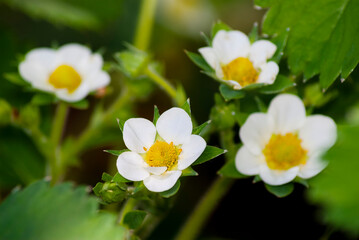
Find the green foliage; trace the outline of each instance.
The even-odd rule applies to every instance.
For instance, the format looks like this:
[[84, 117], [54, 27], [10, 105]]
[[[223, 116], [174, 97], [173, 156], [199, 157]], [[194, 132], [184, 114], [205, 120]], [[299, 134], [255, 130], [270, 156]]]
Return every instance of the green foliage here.
[[285, 197], [289, 195], [293, 192], [294, 188], [294, 184], [292, 183], [288, 183], [286, 184], [277, 186], [273, 186], [271, 185], [265, 184], [265, 188], [271, 193], [277, 197], [280, 198]]
[[1, 1], [15, 9], [22, 11], [31, 17], [37, 19], [43, 19], [55, 25], [63, 25], [77, 29], [98, 30], [107, 22], [111, 19], [115, 18], [120, 10], [121, 4], [118, 3], [121, 1], [109, 0], [102, 1], [101, 8], [98, 7], [97, 1], [93, 0], [84, 1], [80, 0], [29, 0], [25, 1], [17, 0], [6, 0]]
[[143, 221], [147, 214], [145, 211], [138, 210], [134, 210], [127, 213], [124, 218], [124, 224], [125, 224], [131, 229], [136, 229], [140, 227]]
[[0, 127], [1, 127], [10, 123], [12, 114], [12, 109], [8, 102], [2, 99], [0, 99]]
[[97, 183], [93, 190], [96, 196], [100, 197], [103, 201], [103, 202], [107, 204], [114, 203], [122, 202], [128, 195], [128, 191], [127, 193], [128, 186], [124, 183], [130, 182], [132, 182], [124, 178], [118, 173], [117, 172], [113, 178], [110, 174], [106, 173], [102, 173], [102, 181], [104, 181], [104, 183], [101, 182]]
[[21, 130], [17, 128], [8, 126], [4, 128], [0, 128], [0, 186], [8, 188], [12, 187], [18, 184], [28, 184], [43, 177], [45, 173], [45, 161], [43, 156], [39, 152], [29, 137]]
[[224, 150], [213, 146], [209, 146], [207, 145], [205, 149], [201, 155], [192, 165], [196, 165], [201, 164], [217, 157], [227, 152], [227, 150]]
[[282, 34], [290, 28], [287, 47], [288, 63], [291, 70], [297, 74], [303, 72], [306, 80], [320, 73], [320, 83], [322, 88], [328, 88], [340, 74], [343, 79], [347, 78], [359, 61], [359, 19], [357, 16], [359, 9], [359, 2], [356, 0], [319, 0], [315, 1], [307, 0], [294, 1], [280, 0], [256, 0], [255, 3], [260, 6], [270, 8], [263, 22], [263, 32], [267, 34]]
[[187, 51], [185, 51], [187, 55], [193, 63], [203, 70], [204, 72], [213, 73], [214, 71], [208, 64], [204, 58], [200, 54], [194, 53]]
[[116, 224], [116, 216], [108, 213], [98, 212], [98, 204], [95, 198], [88, 196], [84, 187], [78, 187], [74, 189], [69, 182], [51, 187], [45, 181], [40, 181], [32, 184], [23, 190], [11, 194], [0, 206], [0, 239], [5, 239], [20, 240], [24, 239], [33, 240], [64, 240], [62, 239], [73, 240], [84, 239], [89, 240], [112, 239], [123, 239], [125, 234], [125, 229]]
[[229, 129], [233, 127], [236, 123], [236, 116], [239, 111], [239, 106], [235, 103], [227, 103], [223, 101], [222, 97], [218, 94], [216, 94], [215, 97], [215, 106], [211, 108], [210, 118], [211, 120], [213, 125], [217, 128], [221, 130], [225, 129]]
[[159, 110], [157, 106], [155, 104], [154, 109], [153, 124], [156, 125], [157, 121], [160, 116]]
[[203, 130], [208, 126], [209, 123], [210, 125], [211, 120], [209, 120], [204, 123], [198, 126], [193, 128], [192, 134], [199, 135], [200, 135]]
[[359, 127], [358, 125], [354, 126], [340, 126], [338, 129], [339, 134], [337, 144], [325, 154], [324, 159], [328, 160], [329, 164], [327, 168], [310, 182], [310, 187], [308, 190], [309, 199], [322, 207], [323, 221], [350, 233], [358, 236], [359, 232], [359, 189], [358, 185], [359, 181], [359, 177], [358, 173], [359, 169], [359, 163], [358, 159], [359, 151], [358, 145]]
[[52, 104], [56, 102], [57, 100], [55, 96], [51, 94], [45, 93], [38, 93], [34, 95], [31, 101], [34, 105], [43, 105]]
[[218, 174], [224, 177], [240, 179], [249, 177], [249, 176], [241, 174], [236, 168], [235, 163], [235, 158], [231, 158], [230, 160], [226, 162], [224, 166], [218, 171]]
[[174, 196], [178, 191], [180, 187], [180, 181], [178, 180], [172, 188], [166, 191], [160, 193], [161, 196], [165, 198], [168, 198]]
[[293, 80], [287, 77], [282, 75], [278, 75], [274, 83], [270, 85], [263, 86], [263, 87], [259, 89], [259, 92], [263, 94], [274, 94], [279, 93], [290, 88], [295, 86], [295, 84]]
[[182, 176], [198, 176], [198, 173], [190, 167], [187, 168], [183, 170], [182, 171]]
[[123, 149], [125, 150], [105, 150], [103, 151], [111, 154], [115, 156], [118, 156], [124, 152], [131, 151], [127, 149]]
[[187, 100], [181, 107], [182, 109], [186, 111], [189, 116], [191, 116], [191, 112], [190, 101], [188, 98]]
[[115, 54], [115, 59], [118, 61], [120, 69], [129, 77], [134, 78], [138, 77], [143, 71], [144, 67], [146, 67], [149, 62], [149, 55], [145, 52], [137, 49], [129, 45], [128, 46], [128, 50], [125, 50], [121, 52]]

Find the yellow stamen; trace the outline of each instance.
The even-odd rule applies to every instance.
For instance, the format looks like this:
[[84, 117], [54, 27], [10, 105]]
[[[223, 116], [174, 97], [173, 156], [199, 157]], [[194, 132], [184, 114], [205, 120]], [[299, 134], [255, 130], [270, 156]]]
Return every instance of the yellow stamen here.
[[167, 170], [169, 170], [176, 166], [178, 161], [178, 157], [182, 150], [173, 145], [173, 141], [169, 144], [163, 141], [156, 141], [151, 147], [146, 154], [145, 159], [146, 162], [152, 167], [167, 167]]
[[227, 80], [233, 80], [237, 82], [243, 87], [256, 82], [258, 78], [258, 73], [254, 67], [251, 61], [247, 58], [240, 57], [230, 62], [229, 64], [222, 66], [222, 70], [224, 75], [224, 79]]
[[80, 85], [82, 80], [81, 77], [73, 67], [66, 65], [60, 65], [60, 66], [56, 68], [50, 76], [49, 79], [49, 83], [58, 89], [67, 89], [69, 93], [71, 93], [75, 91]]
[[301, 141], [296, 134], [288, 133], [284, 135], [278, 134], [273, 134], [265, 147], [263, 151], [267, 164], [270, 169], [279, 170], [287, 170], [293, 167], [301, 164], [305, 164], [307, 159], [307, 150], [303, 149], [301, 145]]

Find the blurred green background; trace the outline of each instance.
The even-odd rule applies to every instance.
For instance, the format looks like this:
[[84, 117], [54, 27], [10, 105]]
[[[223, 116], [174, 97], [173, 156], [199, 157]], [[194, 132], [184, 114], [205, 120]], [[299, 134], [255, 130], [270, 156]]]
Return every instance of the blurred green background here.
[[[0, 99], [6, 99], [14, 108], [21, 109], [30, 99], [33, 93], [27, 92], [6, 80], [3, 74], [17, 71], [17, 65], [26, 52], [34, 48], [57, 46], [72, 42], [88, 45], [94, 51], [99, 51], [103, 54], [105, 61], [113, 61], [113, 54], [124, 49], [124, 42], [132, 43], [141, 0], [0, 0]], [[214, 21], [219, 19], [236, 29], [248, 33], [255, 22], [261, 23], [265, 10], [255, 9], [251, 0], [161, 0], [158, 4], [150, 47], [150, 51], [156, 59], [164, 64], [164, 74], [174, 85], [179, 82], [183, 85], [191, 101], [192, 113], [199, 123], [208, 120], [211, 108], [214, 103], [214, 93], [218, 91], [218, 84], [208, 77], [200, 73], [198, 69], [188, 58], [183, 50], [195, 52], [205, 44], [200, 32], [208, 33]], [[209, 220], [201, 235], [201, 239], [260, 239], [264, 237], [279, 239], [319, 239], [328, 229], [319, 222], [318, 207], [308, 203], [303, 186], [297, 186], [293, 194], [283, 199], [278, 199], [265, 190], [263, 184], [251, 184], [251, 179], [237, 181]], [[44, 176], [44, 160], [30, 139], [23, 131], [14, 127], [0, 127], [0, 197], [4, 198], [14, 186], [27, 184]], [[183, 181], [174, 206], [165, 219], [153, 233], [150, 239], [171, 239], [215, 177], [217, 171], [224, 163], [224, 158], [219, 158], [195, 168], [200, 176], [187, 178]], [[101, 178], [103, 172], [114, 172], [116, 158], [101, 151], [105, 149], [124, 149], [121, 133], [118, 128], [114, 133], [117, 139], [110, 144], [90, 150], [83, 154], [79, 166], [71, 168], [65, 179], [76, 183], [94, 186]], [[161, 89], [157, 88], [149, 97], [141, 100], [132, 111], [138, 116], [151, 119], [153, 112], [153, 105], [157, 105], [161, 113], [172, 106], [169, 98]], [[76, 136], [85, 127], [89, 115], [98, 100], [90, 96], [90, 108], [86, 110], [71, 109], [65, 136]], [[344, 102], [351, 102], [350, 97], [344, 101], [337, 101], [330, 106], [317, 109], [318, 112], [326, 112], [340, 121], [348, 107]], [[41, 107], [43, 129], [48, 130], [50, 122], [49, 118], [54, 110], [53, 106]], [[112, 74], [113, 93], [110, 97], [114, 99], [121, 89], [121, 74]], [[357, 85], [354, 89], [349, 83], [339, 86], [339, 91], [346, 93], [357, 92]], [[342, 239], [348, 237], [337, 231], [330, 239]], [[219, 145], [218, 136], [214, 135], [210, 138], [210, 145]]]

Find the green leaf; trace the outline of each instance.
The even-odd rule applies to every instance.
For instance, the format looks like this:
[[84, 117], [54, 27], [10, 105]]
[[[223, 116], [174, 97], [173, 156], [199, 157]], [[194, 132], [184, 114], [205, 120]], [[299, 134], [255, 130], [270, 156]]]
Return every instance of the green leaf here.
[[253, 181], [251, 182], [256, 183], [262, 181], [261, 177], [258, 175], [256, 175], [253, 179]]
[[358, 162], [359, 150], [358, 146], [359, 138], [359, 125], [353, 126], [338, 126], [338, 139], [336, 144], [322, 157], [330, 162], [325, 170], [314, 178], [310, 180], [310, 187], [308, 190], [309, 199], [313, 202], [321, 206], [321, 214], [324, 222], [349, 233], [354, 235], [359, 236], [359, 189], [358, 185], [359, 181], [359, 160]]
[[183, 170], [182, 171], [182, 176], [198, 176], [198, 173], [190, 167], [187, 168]]
[[294, 185], [293, 183], [289, 183], [287, 184], [286, 184], [278, 186], [274, 186], [266, 184], [265, 185], [266, 189], [271, 193], [277, 197], [280, 198], [285, 197], [292, 193], [294, 189]]
[[121, 175], [118, 173], [116, 173], [112, 180], [113, 182], [120, 183], [132, 182], [132, 181], [125, 178]]
[[161, 196], [165, 198], [168, 198], [174, 196], [178, 191], [180, 187], [180, 181], [178, 180], [172, 188], [166, 191], [160, 193]]
[[277, 47], [277, 49], [274, 55], [270, 60], [275, 62], [278, 63], [279, 63], [281, 59], [284, 54], [284, 50], [286, 45], [289, 33], [289, 29], [286, 29], [286, 31], [284, 31], [273, 38], [272, 37], [271, 42], [275, 44]]
[[196, 165], [201, 164], [219, 156], [227, 152], [227, 150], [224, 150], [213, 146], [209, 146], [207, 145], [205, 149], [201, 155], [192, 165]]
[[235, 158], [232, 158], [232, 159], [225, 163], [225, 164], [218, 172], [218, 174], [224, 177], [233, 178], [238, 179], [251, 177], [240, 173], [237, 169], [235, 165]]
[[188, 52], [190, 51], [185, 51], [185, 52], [190, 59], [193, 63], [206, 72], [213, 73], [214, 71], [209, 65], [206, 61], [202, 56], [202, 55], [196, 53]]
[[123, 128], [126, 121], [125, 120], [117, 119], [118, 124], [121, 131], [122, 132], [123, 132]]
[[220, 21], [218, 21], [212, 26], [212, 30], [211, 33], [212, 39], [214, 38], [218, 31], [222, 30], [229, 31], [233, 29], [226, 24], [219, 20]]
[[124, 224], [129, 225], [127, 226], [131, 229], [136, 229], [140, 227], [143, 221], [147, 214], [145, 211], [138, 210], [134, 210], [127, 213], [124, 218]]
[[287, 89], [295, 86], [295, 83], [291, 79], [287, 77], [282, 75], [278, 75], [274, 83], [270, 85], [263, 86], [263, 87], [259, 89], [259, 92], [263, 94], [275, 94], [283, 91]]
[[248, 35], [248, 37], [251, 43], [253, 43], [258, 40], [259, 33], [258, 32], [258, 24], [256, 21], [253, 25], [251, 32]]
[[36, 93], [31, 100], [31, 103], [37, 105], [46, 105], [55, 103], [57, 99], [56, 98], [54, 95], [46, 93]]
[[69, 183], [59, 184], [51, 188], [47, 182], [40, 181], [32, 184], [23, 190], [14, 193], [4, 200], [0, 206], [0, 239], [23, 240], [46, 240], [50, 239], [55, 240], [71, 240], [84, 239], [88, 240], [109, 239], [123, 239], [125, 236], [125, 229], [116, 224], [116, 215], [98, 211], [98, 204], [96, 198], [88, 196], [85, 187], [78, 187], [74, 189]]
[[225, 84], [221, 84], [219, 89], [221, 94], [226, 101], [228, 101], [234, 99], [240, 99], [244, 97], [245, 96], [245, 92], [242, 90], [235, 90], [231, 87]]
[[109, 174], [105, 172], [102, 174], [102, 175], [101, 179], [106, 182], [111, 182], [113, 177]]
[[191, 116], [191, 110], [190, 103], [190, 99], [188, 98], [185, 103], [181, 106], [182, 109], [186, 111], [189, 116]]
[[115, 54], [115, 58], [118, 62], [121, 69], [126, 75], [132, 78], [135, 78], [139, 76], [142, 72], [144, 68], [148, 63], [149, 61], [149, 57], [147, 53], [138, 49], [137, 49], [132, 46], [128, 44], [127, 47], [130, 49]]
[[153, 121], [154, 125], [156, 125], [157, 121], [160, 116], [159, 110], [157, 106], [155, 104], [154, 108], [154, 112]]
[[77, 109], [83, 110], [88, 108], [89, 106], [89, 101], [86, 99], [82, 99], [82, 100], [75, 102], [68, 102], [69, 106], [70, 106]]
[[44, 177], [45, 169], [45, 159], [34, 144], [32, 140], [21, 130], [11, 126], [0, 128], [0, 187], [4, 189], [13, 187], [19, 184], [28, 184], [36, 180]]
[[4, 76], [5, 79], [14, 84], [17, 85], [25, 87], [27, 87], [31, 86], [31, 84], [23, 79], [20, 75], [19, 73], [5, 73]]
[[211, 123], [211, 120], [209, 120], [207, 121], [199, 126], [198, 126], [194, 128], [193, 129], [192, 134], [198, 135], [202, 134], [201, 133], [207, 125]]
[[104, 184], [102, 182], [98, 182], [93, 189], [93, 193], [94, 192], [96, 196], [100, 197], [101, 196], [100, 192], [102, 189]]
[[186, 95], [185, 89], [184, 89], [183, 85], [178, 83], [177, 86], [176, 91], [175, 102], [178, 106], [179, 105], [185, 104], [188, 99]]
[[127, 149], [122, 149], [124, 150], [102, 150], [105, 152], [109, 153], [113, 155], [118, 156], [123, 153], [126, 152], [131, 151]]
[[318, 74], [321, 86], [325, 89], [329, 87], [340, 74], [343, 79], [347, 77], [359, 62], [359, 19], [357, 15], [359, 11], [359, 2], [355, 0], [319, 0], [315, 1], [309, 0], [294, 1], [280, 0], [267, 1], [259, 0], [255, 0], [257, 5], [270, 8], [265, 17], [262, 30], [266, 34], [282, 34], [290, 28], [287, 46], [288, 63], [290, 68], [295, 74], [304, 73], [304, 77], [308, 79]]

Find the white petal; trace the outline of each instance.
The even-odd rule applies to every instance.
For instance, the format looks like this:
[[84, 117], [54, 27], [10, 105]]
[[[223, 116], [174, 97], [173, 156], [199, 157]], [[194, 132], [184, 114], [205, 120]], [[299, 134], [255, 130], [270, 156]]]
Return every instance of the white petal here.
[[33, 87], [42, 90], [46, 91], [50, 91], [54, 88], [47, 83], [48, 79], [49, 73], [46, 67], [36, 62], [32, 62], [26, 60], [19, 65], [19, 71], [22, 78], [32, 84]]
[[92, 91], [96, 90], [100, 88], [106, 87], [110, 82], [110, 77], [108, 73], [101, 70], [95, 73], [87, 80], [91, 90]]
[[304, 165], [300, 166], [298, 176], [304, 179], [307, 179], [312, 177], [316, 175], [322, 171], [327, 165], [327, 162], [323, 161], [321, 158], [321, 153], [319, 152], [315, 152], [317, 153], [312, 154]]
[[265, 40], [258, 40], [251, 45], [250, 52], [250, 59], [252, 63], [253, 63], [255, 67], [258, 67], [263, 64], [269, 59], [273, 56], [276, 51], [277, 48], [276, 45], [269, 41]]
[[262, 162], [261, 157], [261, 155], [255, 155], [250, 152], [246, 146], [242, 146], [238, 151], [235, 158], [235, 165], [238, 171], [243, 174], [248, 175], [255, 175], [259, 174], [259, 168]]
[[217, 61], [217, 58], [213, 49], [214, 48], [208, 47], [203, 47], [198, 50], [203, 57], [210, 66], [214, 69], [215, 69]]
[[294, 95], [290, 94], [281, 94], [272, 100], [268, 109], [268, 114], [273, 118], [275, 125], [275, 132], [283, 134], [299, 130], [299, 128], [303, 126], [306, 118], [305, 108], [303, 103], [300, 98]]
[[273, 84], [279, 72], [279, 68], [276, 62], [271, 61], [261, 66], [261, 71], [258, 78], [257, 82], [260, 83]]
[[239, 57], [247, 57], [249, 53], [250, 49], [250, 43], [248, 37], [243, 33], [239, 31], [229, 31], [219, 30], [214, 38], [212, 45], [217, 57], [222, 64], [227, 64]]
[[156, 135], [156, 129], [152, 122], [146, 119], [142, 118], [131, 118], [125, 122], [123, 129], [123, 137], [126, 147], [132, 151], [139, 153], [145, 153], [145, 148], [148, 150], [154, 142]]
[[44, 67], [48, 68], [52, 66], [54, 64], [56, 56], [56, 51], [50, 48], [39, 48], [32, 50], [26, 54], [25, 61], [27, 61], [37, 63], [43, 66]]
[[176, 145], [183, 144], [187, 139], [191, 135], [193, 126], [192, 127], [192, 122], [190, 117], [182, 108], [173, 107], [162, 114], [159, 118], [156, 124], [156, 128], [160, 136], [168, 143], [172, 142]]
[[266, 164], [262, 164], [260, 167], [260, 172], [259, 174], [262, 180], [267, 184], [275, 186], [285, 184], [291, 182], [296, 176], [299, 170], [299, 167], [294, 167], [287, 170], [273, 170], [269, 168]]
[[237, 82], [233, 80], [225, 80], [234, 88], [232, 89], [238, 90], [242, 88], [242, 86]]
[[123, 177], [129, 180], [134, 181], [140, 181], [150, 176], [149, 172], [145, 169], [145, 164], [143, 159], [139, 154], [132, 152], [124, 152], [118, 156], [117, 163], [116, 163], [118, 171]]
[[75, 68], [78, 72], [83, 72], [91, 56], [91, 50], [83, 45], [77, 44], [71, 43], [73, 44], [67, 44], [58, 49], [57, 56], [60, 65], [61, 64], [67, 64]]
[[146, 167], [145, 169], [152, 174], [156, 175], [160, 175], [166, 171], [167, 169], [167, 167]]
[[162, 192], [171, 189], [175, 184], [181, 175], [182, 171], [168, 171], [163, 174], [158, 176], [156, 175], [152, 175], [146, 178], [143, 182], [147, 189], [153, 192]]
[[266, 114], [262, 113], [254, 113], [249, 116], [245, 123], [241, 128], [239, 133], [242, 143], [247, 147], [250, 152], [256, 155], [261, 155], [262, 151], [272, 135], [273, 131], [274, 124], [272, 118]]
[[201, 136], [195, 135], [191, 135], [185, 143], [181, 146], [182, 151], [180, 155], [179, 154], [178, 167], [179, 170], [183, 170], [190, 166], [193, 162], [197, 160], [197, 159], [203, 152], [206, 146], [206, 142], [205, 141]]
[[321, 115], [313, 115], [306, 118], [304, 125], [299, 129], [299, 135], [302, 140], [302, 147], [307, 150], [311, 152], [326, 150], [330, 148], [335, 143], [337, 136], [337, 131], [335, 122], [331, 118]]
[[55, 89], [53, 90], [58, 98], [68, 102], [76, 102], [81, 100], [85, 98], [88, 94], [90, 90], [89, 89], [88, 85], [82, 83], [73, 93], [69, 93], [67, 89]]

